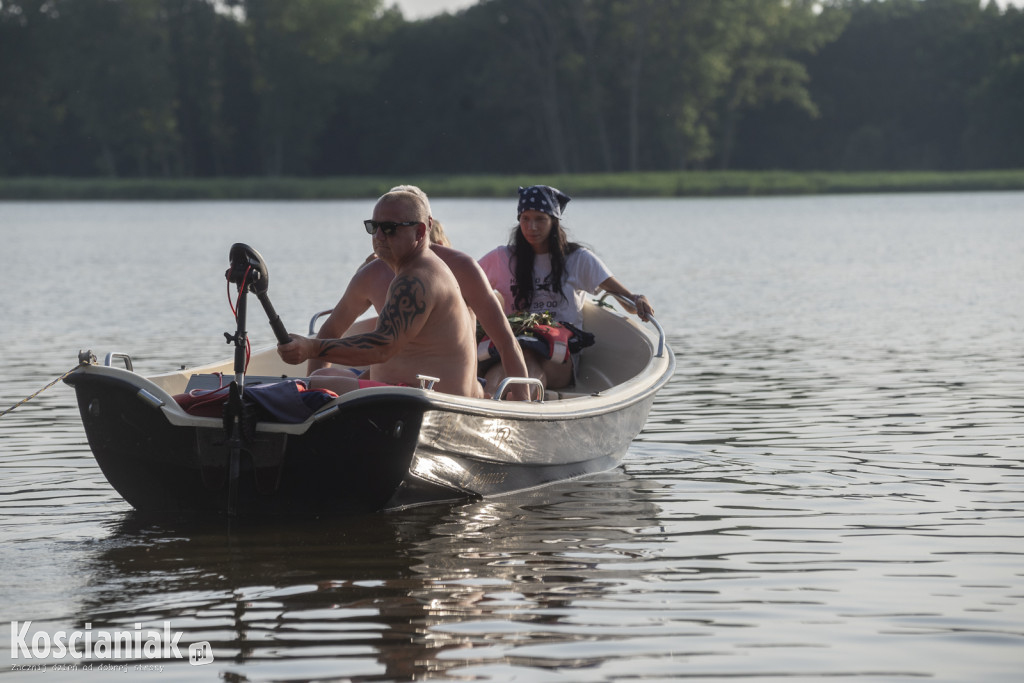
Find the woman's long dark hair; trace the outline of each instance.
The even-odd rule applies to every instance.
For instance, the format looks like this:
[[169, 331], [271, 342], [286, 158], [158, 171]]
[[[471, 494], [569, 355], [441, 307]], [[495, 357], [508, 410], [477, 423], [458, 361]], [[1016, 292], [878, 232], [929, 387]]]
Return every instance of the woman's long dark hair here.
[[[516, 283], [513, 288], [514, 304], [516, 311], [527, 311], [533, 301], [534, 291], [534, 282], [533, 271], [535, 254], [531, 245], [526, 241], [518, 224], [513, 231], [508, 246], [511, 251], [510, 262], [514, 262], [514, 270]], [[565, 269], [567, 257], [583, 245], [574, 242], [570, 242], [558, 219], [551, 216], [552, 228], [548, 237], [548, 247], [551, 258], [551, 276], [552, 286], [564, 300], [565, 296], [562, 289], [565, 277]]]

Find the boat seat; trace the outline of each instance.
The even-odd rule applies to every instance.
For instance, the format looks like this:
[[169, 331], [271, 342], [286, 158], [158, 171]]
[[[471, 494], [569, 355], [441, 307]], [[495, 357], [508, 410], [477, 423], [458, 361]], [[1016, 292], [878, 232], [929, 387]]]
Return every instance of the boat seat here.
[[591, 393], [581, 392], [577, 392], [566, 390], [557, 390], [545, 389], [544, 402], [553, 401], [566, 400], [591, 396]]
[[580, 396], [587, 396], [595, 392], [599, 392], [610, 388], [615, 385], [611, 378], [601, 370], [582, 360], [577, 373], [576, 388], [585, 387], [591, 391], [579, 393]]

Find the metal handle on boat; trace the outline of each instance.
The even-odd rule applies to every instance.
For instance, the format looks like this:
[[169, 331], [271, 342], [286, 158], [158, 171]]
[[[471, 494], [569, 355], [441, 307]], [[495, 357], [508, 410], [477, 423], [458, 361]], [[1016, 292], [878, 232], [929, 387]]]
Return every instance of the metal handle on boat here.
[[155, 408], [159, 408], [164, 405], [164, 401], [144, 389], [140, 388], [137, 393], [136, 396], [145, 403]]
[[332, 313], [332, 309], [328, 309], [319, 312], [314, 315], [311, 319], [309, 323], [308, 334], [313, 336], [316, 332], [316, 323], [320, 318], [328, 315]]
[[434, 384], [440, 380], [440, 378], [426, 375], [422, 374], [417, 374], [416, 377], [419, 382], [421, 389], [429, 390], [433, 390]]
[[[522, 377], [505, 377], [500, 383], [493, 397], [494, 400], [501, 400], [509, 386], [515, 384], [522, 384], [537, 388], [539, 392], [539, 396], [538, 401], [543, 403], [544, 389], [543, 383], [539, 379]], [[530, 400], [533, 401], [531, 390], [530, 395]]]
[[129, 354], [121, 352], [109, 352], [106, 356], [104, 362], [104, 366], [111, 367], [114, 359], [122, 359], [128, 371], [133, 371], [133, 365]]
[[657, 351], [655, 355], [660, 358], [664, 356], [665, 340], [665, 333], [663, 328], [653, 315], [648, 315], [648, 322], [652, 323], [659, 332], [659, 339]]
[[[605, 299], [609, 296], [613, 296], [626, 311], [636, 315], [636, 308], [634, 302], [618, 294], [606, 291], [598, 300], [599, 304], [603, 304]], [[647, 321], [653, 324], [659, 333], [659, 339], [656, 357], [663, 357], [665, 345], [665, 333], [663, 328], [653, 315], [649, 315]]]

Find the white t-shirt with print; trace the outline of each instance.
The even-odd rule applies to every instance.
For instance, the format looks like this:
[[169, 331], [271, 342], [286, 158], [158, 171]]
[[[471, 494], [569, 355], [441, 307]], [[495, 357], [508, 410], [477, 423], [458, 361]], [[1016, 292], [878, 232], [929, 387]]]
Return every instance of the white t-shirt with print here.
[[[591, 251], [580, 247], [566, 258], [565, 280], [562, 286], [563, 298], [551, 284], [551, 263], [550, 254], [536, 254], [534, 262], [534, 294], [529, 313], [539, 313], [550, 311], [556, 321], [565, 321], [582, 328], [582, 310], [587, 294], [596, 294], [598, 287], [613, 274], [599, 257]], [[501, 294], [504, 300], [505, 314], [515, 313], [515, 297], [513, 293], [515, 282], [514, 263], [510, 263], [512, 251], [506, 246], [500, 246], [486, 254], [479, 262], [493, 288]]]

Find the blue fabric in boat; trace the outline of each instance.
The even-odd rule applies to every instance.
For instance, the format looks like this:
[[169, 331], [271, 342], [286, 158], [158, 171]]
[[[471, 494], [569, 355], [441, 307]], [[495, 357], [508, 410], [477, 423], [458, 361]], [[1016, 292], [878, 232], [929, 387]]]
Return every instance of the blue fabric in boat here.
[[244, 387], [243, 400], [256, 406], [259, 420], [289, 423], [302, 423], [321, 407], [338, 396], [333, 392], [326, 390], [308, 389], [304, 381], [298, 380], [287, 380], [270, 384], [262, 384]]
[[[286, 423], [302, 423], [321, 407], [337, 396], [334, 392], [323, 389], [309, 389], [303, 380], [283, 380], [276, 382], [261, 384], [245, 385], [242, 402], [256, 409], [257, 420]], [[229, 394], [229, 386], [223, 386], [217, 389], [207, 390], [196, 390], [173, 397], [186, 412], [193, 415], [212, 417], [221, 417]]]

